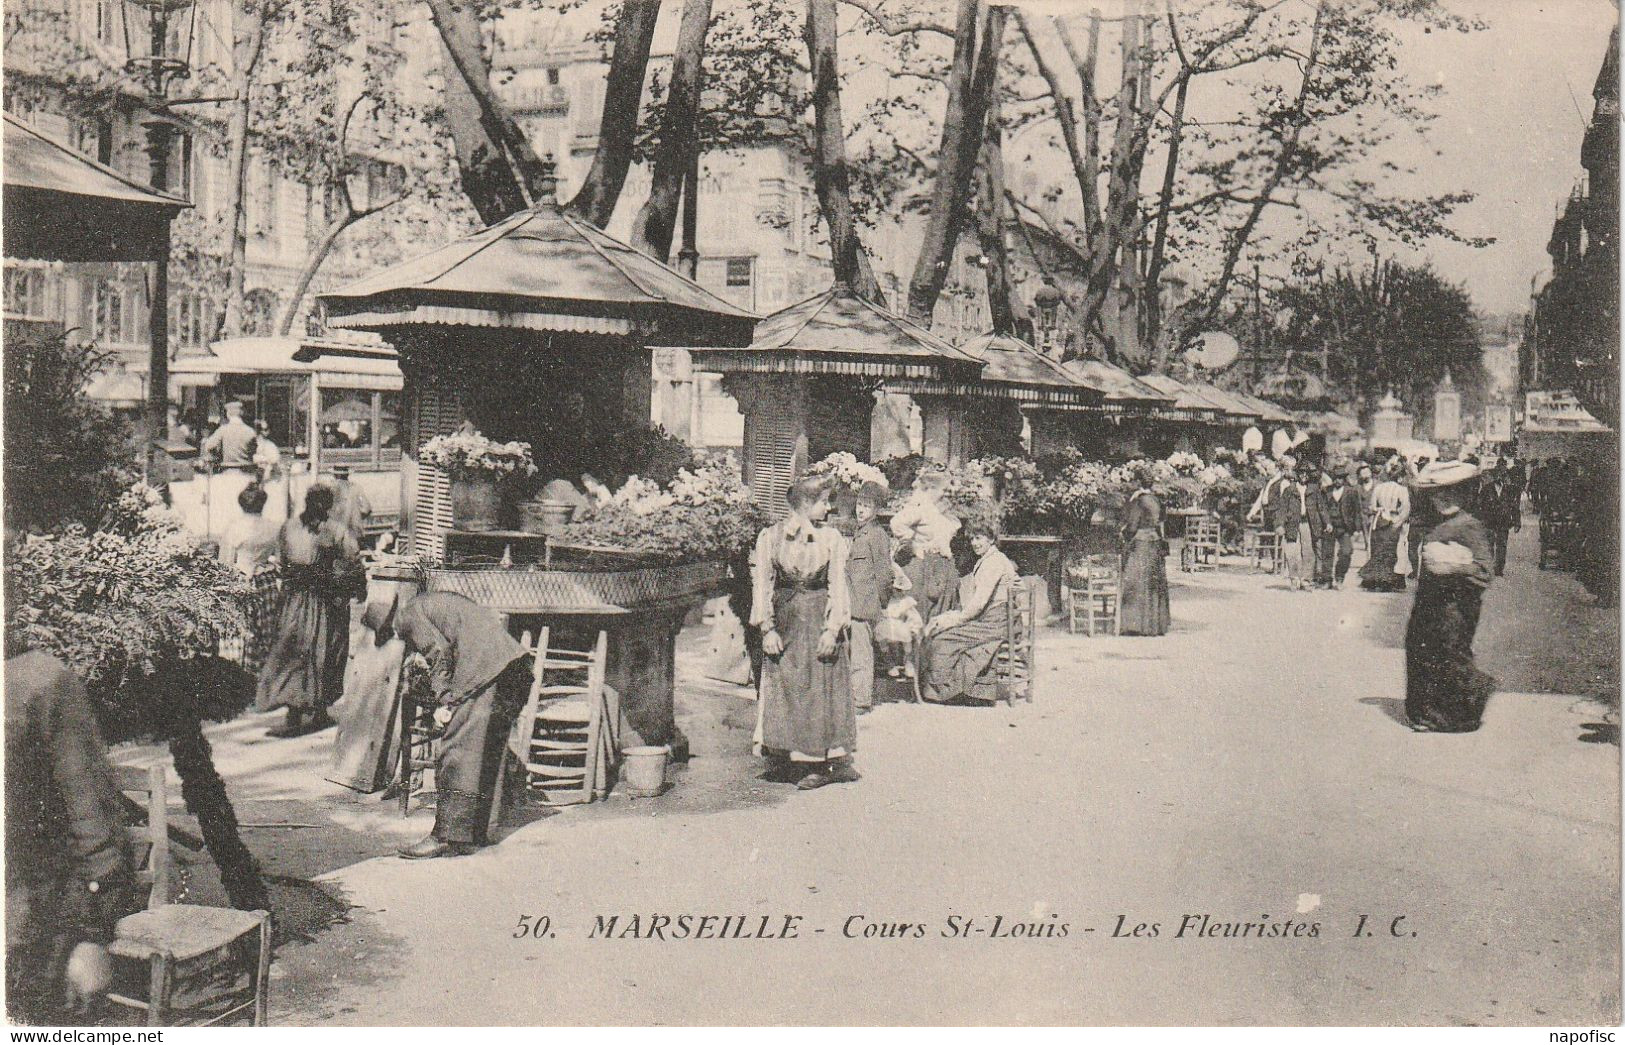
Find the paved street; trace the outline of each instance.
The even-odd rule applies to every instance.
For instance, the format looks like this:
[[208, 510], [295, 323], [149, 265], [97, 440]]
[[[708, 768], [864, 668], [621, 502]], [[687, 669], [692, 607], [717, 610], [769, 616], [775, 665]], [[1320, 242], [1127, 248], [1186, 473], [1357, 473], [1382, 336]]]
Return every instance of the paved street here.
[[[1163, 639], [1093, 639], [1047, 633], [1036, 704], [991, 710], [885, 705], [861, 721], [860, 784], [805, 794], [763, 781], [748, 751], [752, 704], [722, 687], [690, 693], [686, 723], [698, 755], [661, 800], [612, 800], [530, 823], [474, 858], [411, 864], [385, 855], [321, 875], [322, 889], [354, 906], [346, 920], [278, 952], [273, 1018], [281, 1024], [502, 1023], [1305, 1023], [1582, 1024], [1618, 1021], [1618, 719], [1592, 696], [1617, 687], [1617, 618], [1597, 609], [1569, 575], [1535, 571], [1533, 527], [1515, 538], [1512, 569], [1490, 594], [1478, 644], [1481, 663], [1504, 683], [1476, 735], [1415, 735], [1400, 723], [1407, 596], [1288, 592], [1279, 580], [1240, 571], [1174, 577], [1174, 632]], [[796, 940], [590, 939], [595, 917], [686, 913], [800, 918]], [[426, 827], [425, 813], [404, 824], [370, 798], [333, 814], [375, 854]], [[1174, 937], [1187, 914], [1222, 922], [1319, 923], [1315, 938]], [[994, 920], [1068, 926], [1065, 938], [941, 938], [951, 915], [991, 930]], [[236, 788], [247, 820], [298, 789], [278, 790], [271, 769]], [[925, 938], [845, 938], [842, 929], [852, 926], [923, 922]], [[295, 831], [248, 833], [274, 868]], [[511, 939], [521, 914], [550, 918], [552, 939]], [[1156, 923], [1156, 938], [1112, 937], [1121, 914], [1125, 931]]]

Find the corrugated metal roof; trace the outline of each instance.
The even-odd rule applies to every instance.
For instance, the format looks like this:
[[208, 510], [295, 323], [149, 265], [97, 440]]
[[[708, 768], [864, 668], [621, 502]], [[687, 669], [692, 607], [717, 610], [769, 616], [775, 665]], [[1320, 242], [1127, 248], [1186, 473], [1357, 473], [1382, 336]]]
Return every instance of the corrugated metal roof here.
[[1161, 405], [1175, 405], [1175, 397], [1158, 390], [1120, 367], [1096, 359], [1074, 359], [1061, 364], [1068, 373], [1084, 383], [1099, 390], [1109, 401], [1134, 402]]
[[101, 199], [116, 200], [176, 210], [192, 206], [186, 199], [159, 192], [81, 154], [31, 128], [9, 113], [5, 113], [3, 129], [4, 185]]
[[451, 306], [466, 301], [475, 307], [634, 315], [651, 308], [675, 309], [750, 322], [758, 317], [731, 304], [673, 270], [550, 204], [517, 213], [483, 230], [319, 296], [335, 314], [374, 310], [369, 306], [380, 301], [408, 301]]
[[726, 369], [730, 356], [757, 357], [768, 354], [903, 366], [924, 364], [975, 373], [981, 369], [982, 360], [955, 347], [928, 330], [861, 297], [841, 284], [787, 307], [759, 321], [753, 343], [741, 350], [706, 348], [692, 350], [701, 369]]
[[1092, 398], [1104, 398], [1105, 393], [1100, 389], [1075, 377], [1059, 364], [1025, 342], [1012, 336], [990, 333], [979, 336], [961, 346], [963, 351], [982, 360], [984, 366], [981, 376], [982, 380], [1066, 390]]
[[1179, 381], [1165, 374], [1148, 374], [1140, 376], [1139, 380], [1162, 393], [1174, 398], [1176, 406], [1181, 409], [1206, 412], [1210, 414], [1225, 414], [1231, 412], [1224, 404], [1195, 387]]

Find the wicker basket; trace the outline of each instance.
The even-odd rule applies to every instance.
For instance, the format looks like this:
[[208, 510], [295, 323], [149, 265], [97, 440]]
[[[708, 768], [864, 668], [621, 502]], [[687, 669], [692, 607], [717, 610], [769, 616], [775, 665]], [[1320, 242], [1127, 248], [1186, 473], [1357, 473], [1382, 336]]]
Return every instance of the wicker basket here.
[[618, 571], [586, 572], [479, 565], [426, 568], [426, 590], [459, 593], [482, 605], [510, 612], [531, 613], [564, 612], [612, 612], [654, 607], [698, 600], [717, 590], [727, 574], [723, 563], [704, 562]]

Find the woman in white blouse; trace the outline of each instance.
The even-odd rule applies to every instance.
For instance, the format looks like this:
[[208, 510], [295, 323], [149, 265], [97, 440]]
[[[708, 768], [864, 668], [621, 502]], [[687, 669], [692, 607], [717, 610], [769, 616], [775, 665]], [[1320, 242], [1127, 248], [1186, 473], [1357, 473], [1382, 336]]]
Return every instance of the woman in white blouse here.
[[966, 700], [992, 703], [998, 699], [994, 660], [1007, 631], [1007, 598], [1010, 587], [1019, 577], [1015, 566], [997, 547], [995, 530], [989, 524], [974, 522], [968, 528], [969, 543], [978, 558], [971, 575], [969, 591], [961, 608], [941, 613], [927, 623], [922, 675], [922, 698], [936, 703]]
[[830, 509], [831, 487], [819, 479], [801, 479], [786, 494], [790, 514], [760, 533], [752, 561], [753, 593], [751, 623], [761, 629], [763, 657], [755, 741], [763, 754], [782, 768], [786, 762], [796, 772], [798, 788], [805, 790], [860, 779], [852, 763], [856, 742], [856, 717], [851, 693], [846, 634], [850, 621], [850, 599], [846, 570], [849, 542], [836, 529], [822, 524]]
[[961, 525], [959, 520], [944, 510], [943, 497], [946, 491], [947, 477], [943, 471], [933, 469], [920, 473], [916, 478], [911, 496], [890, 522], [892, 534], [900, 542], [906, 542], [911, 548], [912, 558], [904, 568], [921, 616], [928, 623], [933, 617], [958, 605], [960, 576], [954, 564], [952, 542]]

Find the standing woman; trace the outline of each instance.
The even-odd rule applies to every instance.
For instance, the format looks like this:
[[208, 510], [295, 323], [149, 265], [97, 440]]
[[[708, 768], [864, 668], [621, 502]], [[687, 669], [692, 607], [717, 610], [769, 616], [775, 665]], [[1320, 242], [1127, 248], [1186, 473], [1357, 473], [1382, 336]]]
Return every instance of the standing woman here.
[[891, 528], [894, 537], [910, 546], [913, 557], [904, 567], [921, 617], [928, 624], [934, 615], [958, 607], [960, 574], [954, 564], [952, 542], [961, 525], [958, 519], [945, 511], [943, 499], [948, 483], [946, 473], [934, 469], [918, 474], [911, 496], [893, 518]]
[[249, 609], [249, 635], [245, 644], [243, 666], [250, 671], [258, 673], [264, 664], [277, 632], [280, 595], [280, 581], [277, 560], [280, 538], [279, 528], [274, 521], [265, 519], [263, 512], [268, 499], [267, 490], [256, 481], [245, 488], [237, 499], [243, 514], [225, 533], [221, 546], [221, 561], [236, 567], [249, 581], [252, 594]]
[[1166, 633], [1170, 624], [1170, 611], [1165, 559], [1163, 527], [1164, 511], [1160, 500], [1151, 492], [1149, 469], [1139, 465], [1134, 472], [1136, 490], [1125, 505], [1122, 529], [1121, 630], [1124, 634], [1159, 636]]
[[348, 652], [349, 601], [365, 595], [365, 577], [355, 540], [344, 523], [333, 518], [334, 490], [326, 485], [314, 485], [307, 491], [303, 511], [283, 524], [278, 540], [284, 594], [275, 643], [259, 676], [256, 707], [263, 712], [286, 706], [286, 724], [269, 732], [275, 737], [291, 737], [317, 731], [334, 724], [326, 711], [341, 696]]
[[1373, 490], [1370, 503], [1371, 527], [1368, 560], [1359, 573], [1361, 586], [1367, 590], [1391, 592], [1404, 590], [1406, 586], [1405, 575], [1408, 571], [1408, 560], [1403, 568], [1400, 564], [1401, 556], [1407, 554], [1402, 545], [1404, 530], [1410, 518], [1411, 507], [1409, 489], [1400, 481], [1404, 474], [1404, 463], [1396, 456], [1384, 468], [1383, 479]]
[[856, 722], [845, 633], [850, 622], [847, 539], [834, 528], [822, 524], [830, 509], [830, 486], [821, 480], [802, 478], [787, 491], [788, 516], [760, 533], [752, 561], [753, 596], [750, 622], [760, 629], [764, 654], [755, 742], [770, 761], [792, 764], [801, 775], [796, 783], [802, 791], [860, 779], [852, 763], [856, 744]]
[[1413, 729], [1424, 732], [1471, 732], [1480, 727], [1482, 713], [1495, 687], [1495, 679], [1475, 668], [1472, 645], [1480, 614], [1482, 597], [1493, 577], [1493, 557], [1488, 533], [1484, 525], [1464, 510], [1479, 470], [1471, 464], [1455, 461], [1427, 465], [1417, 476], [1415, 487], [1432, 501], [1440, 520], [1421, 538], [1419, 583], [1406, 633], [1406, 712]]

